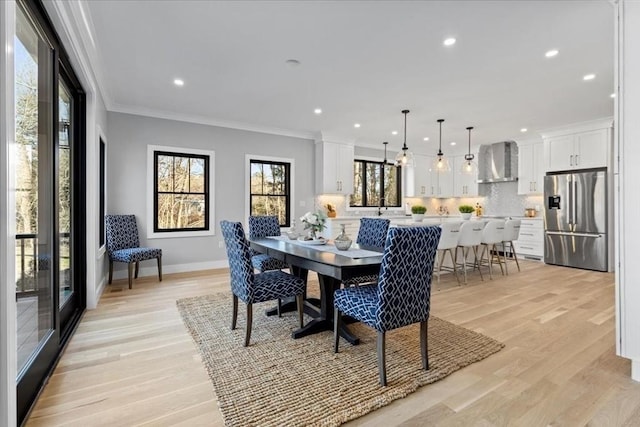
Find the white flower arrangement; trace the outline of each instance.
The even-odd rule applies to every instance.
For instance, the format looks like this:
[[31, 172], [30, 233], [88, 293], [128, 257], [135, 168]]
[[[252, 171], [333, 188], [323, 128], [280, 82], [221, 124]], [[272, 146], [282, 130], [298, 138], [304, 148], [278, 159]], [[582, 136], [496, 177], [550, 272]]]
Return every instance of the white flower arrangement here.
[[311, 231], [311, 235], [315, 238], [316, 233], [323, 231], [325, 227], [326, 217], [320, 210], [314, 213], [308, 212], [299, 219], [304, 225], [304, 230], [308, 229]]

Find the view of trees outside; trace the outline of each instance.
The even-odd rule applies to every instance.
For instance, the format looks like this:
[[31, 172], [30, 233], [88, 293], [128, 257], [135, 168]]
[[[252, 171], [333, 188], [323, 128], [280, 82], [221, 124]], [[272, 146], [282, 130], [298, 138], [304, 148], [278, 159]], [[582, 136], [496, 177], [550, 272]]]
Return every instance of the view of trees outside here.
[[251, 215], [274, 215], [278, 217], [280, 226], [289, 226], [289, 208], [288, 204], [289, 196], [289, 171], [290, 165], [286, 163], [262, 162], [264, 161], [250, 160], [250, 197]]
[[157, 202], [157, 230], [207, 229], [208, 225], [206, 222], [208, 205], [208, 186], [206, 181], [209, 156], [195, 156], [180, 154], [162, 153], [156, 152], [157, 178], [156, 190]]
[[60, 294], [59, 303], [60, 308], [73, 293], [71, 278], [69, 273], [71, 265], [70, 260], [70, 252], [71, 210], [71, 146], [72, 140], [71, 135], [72, 131], [71, 120], [72, 98], [64, 84], [60, 83], [59, 88], [58, 111], [59, 117], [58, 124], [59, 128], [58, 155], [58, 195], [59, 205], [58, 209], [59, 215], [59, 285]]
[[384, 188], [383, 188], [380, 169], [381, 163], [356, 160], [354, 163], [354, 192], [350, 197], [350, 206], [356, 207], [363, 206], [379, 206], [381, 202], [381, 198], [384, 198], [384, 206], [399, 206], [398, 177], [399, 168], [393, 165], [388, 164], [384, 166]]

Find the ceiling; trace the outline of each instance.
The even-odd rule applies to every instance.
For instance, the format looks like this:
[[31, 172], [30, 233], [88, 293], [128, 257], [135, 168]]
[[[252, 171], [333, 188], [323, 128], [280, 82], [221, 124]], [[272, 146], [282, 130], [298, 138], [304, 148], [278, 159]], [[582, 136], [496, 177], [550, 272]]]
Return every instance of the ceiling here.
[[[274, 1], [99, 1], [84, 2], [99, 57], [104, 94], [108, 109], [251, 128], [281, 129], [305, 136], [321, 131], [364, 145], [381, 146], [384, 140], [399, 148], [403, 135], [403, 109], [412, 110], [407, 119], [407, 145], [416, 152], [429, 153], [437, 149], [438, 135], [437, 119], [443, 118], [443, 151], [465, 152], [468, 126], [474, 126], [472, 145], [511, 139], [531, 139], [539, 130], [613, 116], [614, 65], [614, 28], [613, 9], [608, 1]], [[458, 40], [451, 48], [442, 44], [448, 36]], [[556, 57], [546, 58], [544, 53], [553, 48], [560, 51]], [[175, 77], [185, 80], [183, 88], [173, 85]], [[285, 64], [288, 58], [300, 61], [299, 67]], [[589, 72], [597, 76], [589, 82], [582, 79]], [[324, 111], [320, 116], [313, 113], [318, 107]], [[459, 142], [454, 149], [448, 143]]]

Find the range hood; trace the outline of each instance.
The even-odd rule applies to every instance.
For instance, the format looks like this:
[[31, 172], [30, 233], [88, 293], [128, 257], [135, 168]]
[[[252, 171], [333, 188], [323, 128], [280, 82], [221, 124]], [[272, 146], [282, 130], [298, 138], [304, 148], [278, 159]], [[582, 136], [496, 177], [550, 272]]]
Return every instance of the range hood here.
[[512, 182], [517, 180], [518, 170], [518, 162], [517, 158], [518, 152], [518, 148], [515, 141], [505, 141], [486, 145], [481, 145], [479, 149], [478, 168], [478, 183]]

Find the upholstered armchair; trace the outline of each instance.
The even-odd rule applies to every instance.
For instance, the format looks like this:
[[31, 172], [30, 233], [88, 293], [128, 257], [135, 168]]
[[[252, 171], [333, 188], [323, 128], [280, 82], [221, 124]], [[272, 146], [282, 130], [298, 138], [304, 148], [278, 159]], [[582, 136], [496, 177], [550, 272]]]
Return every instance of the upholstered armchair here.
[[[356, 243], [360, 245], [382, 248], [384, 247], [386, 238], [390, 223], [390, 219], [378, 218], [361, 218], [360, 225], [357, 238]], [[342, 283], [346, 286], [356, 286], [367, 283], [373, 283], [378, 281], [378, 275], [374, 274], [351, 278]]]
[[[280, 236], [281, 232], [279, 222], [277, 216], [249, 216], [249, 238], [252, 240], [272, 236]], [[254, 268], [260, 272], [284, 269], [288, 268], [288, 265], [282, 261], [264, 254], [260, 254], [252, 250], [251, 251], [251, 261]]]
[[430, 292], [435, 256], [441, 232], [439, 226], [432, 227], [399, 227], [390, 229], [387, 236], [378, 282], [374, 284], [344, 288], [335, 291], [334, 298], [334, 351], [338, 353], [341, 315], [345, 314], [373, 328], [378, 332], [377, 341], [377, 353], [380, 385], [387, 385], [385, 355], [385, 332], [415, 323], [420, 323], [420, 343], [423, 369], [428, 370], [427, 326], [430, 308]]
[[296, 297], [300, 328], [303, 326], [303, 296], [306, 286], [305, 281], [299, 278], [280, 270], [274, 270], [255, 274], [251, 259], [249, 243], [245, 237], [243, 228], [240, 222], [221, 221], [221, 227], [226, 247], [230, 271], [230, 282], [232, 293], [233, 308], [231, 330], [236, 328], [238, 305], [238, 298], [246, 304], [247, 319], [244, 346], [249, 346], [252, 326], [252, 304], [261, 302], [291, 297]]
[[132, 285], [133, 270], [135, 265], [135, 278], [138, 278], [139, 266], [139, 262], [151, 259], [157, 259], [159, 281], [162, 281], [162, 250], [158, 248], [150, 248], [140, 247], [139, 238], [135, 215], [105, 215], [106, 241], [107, 250], [109, 258], [109, 279], [108, 283], [112, 284], [113, 268], [113, 262], [122, 262], [128, 264], [128, 279], [129, 289], [133, 288]]

